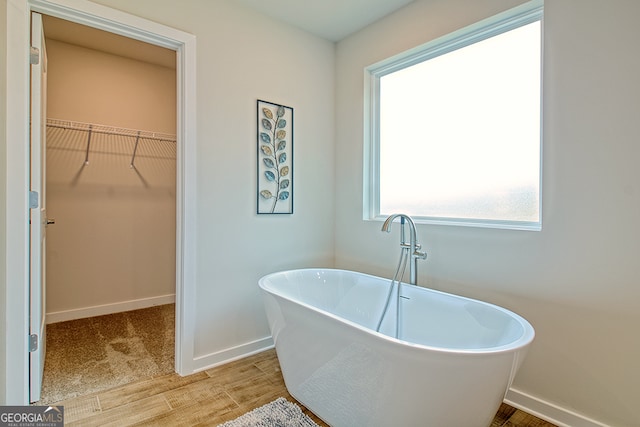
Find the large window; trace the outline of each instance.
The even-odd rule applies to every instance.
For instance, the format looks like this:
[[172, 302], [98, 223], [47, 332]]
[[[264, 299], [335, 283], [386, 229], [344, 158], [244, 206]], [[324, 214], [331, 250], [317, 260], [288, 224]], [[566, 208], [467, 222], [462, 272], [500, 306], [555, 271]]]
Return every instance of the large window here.
[[397, 212], [407, 213], [422, 221], [508, 228], [541, 229], [541, 35], [542, 1], [534, 1], [367, 68], [368, 99], [367, 110], [369, 128], [366, 145], [367, 164], [365, 214], [368, 219], [382, 217]]

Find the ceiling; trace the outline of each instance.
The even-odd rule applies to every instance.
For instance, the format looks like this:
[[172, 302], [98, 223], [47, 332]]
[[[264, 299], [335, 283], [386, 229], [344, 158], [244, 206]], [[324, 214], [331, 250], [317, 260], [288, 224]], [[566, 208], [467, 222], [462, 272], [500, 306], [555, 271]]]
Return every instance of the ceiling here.
[[[415, 0], [233, 0], [275, 19], [284, 22], [330, 41], [338, 41], [410, 3]], [[45, 15], [43, 19], [45, 32], [47, 38], [122, 56], [175, 69], [176, 53], [171, 50], [64, 20]]]
[[235, 0], [277, 20], [283, 21], [325, 39], [332, 41], [338, 41], [389, 14], [412, 2], [414, 0]]
[[50, 16], [43, 15], [43, 25], [46, 38], [121, 56], [166, 67], [176, 69], [176, 52], [172, 50], [115, 34]]

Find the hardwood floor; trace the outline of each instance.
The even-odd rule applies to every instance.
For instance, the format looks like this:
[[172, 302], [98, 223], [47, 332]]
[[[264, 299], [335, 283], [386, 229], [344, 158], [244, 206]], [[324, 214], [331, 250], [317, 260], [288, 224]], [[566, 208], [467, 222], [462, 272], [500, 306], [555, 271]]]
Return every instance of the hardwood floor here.
[[[65, 426], [214, 426], [235, 418], [253, 409], [268, 403], [279, 397], [284, 397], [292, 402], [298, 403], [287, 391], [281, 373], [275, 350], [269, 350], [250, 357], [185, 377], [174, 374], [152, 377], [109, 390], [56, 403], [64, 406]], [[553, 425], [507, 405], [503, 404], [493, 420], [491, 427], [555, 427]], [[328, 426], [300, 404], [301, 409], [320, 426]]]

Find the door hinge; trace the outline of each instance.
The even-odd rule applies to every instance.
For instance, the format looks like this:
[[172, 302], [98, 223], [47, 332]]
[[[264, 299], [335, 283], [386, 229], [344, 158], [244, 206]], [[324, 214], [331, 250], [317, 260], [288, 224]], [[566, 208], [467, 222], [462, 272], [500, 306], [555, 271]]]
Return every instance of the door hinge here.
[[39, 207], [39, 193], [36, 191], [29, 191], [29, 208], [31, 209], [35, 209]]
[[29, 337], [29, 348], [28, 350], [29, 352], [33, 352], [37, 350], [38, 348], [38, 335], [36, 334], [31, 334]]
[[31, 66], [32, 65], [38, 65], [40, 61], [40, 51], [38, 48], [31, 46], [30, 49], [30, 53], [29, 58]]

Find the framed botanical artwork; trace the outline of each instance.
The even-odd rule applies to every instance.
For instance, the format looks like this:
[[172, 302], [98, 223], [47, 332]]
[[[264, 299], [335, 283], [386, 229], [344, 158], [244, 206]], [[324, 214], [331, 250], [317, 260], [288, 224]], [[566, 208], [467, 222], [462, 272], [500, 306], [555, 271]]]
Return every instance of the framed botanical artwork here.
[[261, 100], [257, 100], [257, 213], [262, 214], [293, 214], [293, 108]]

